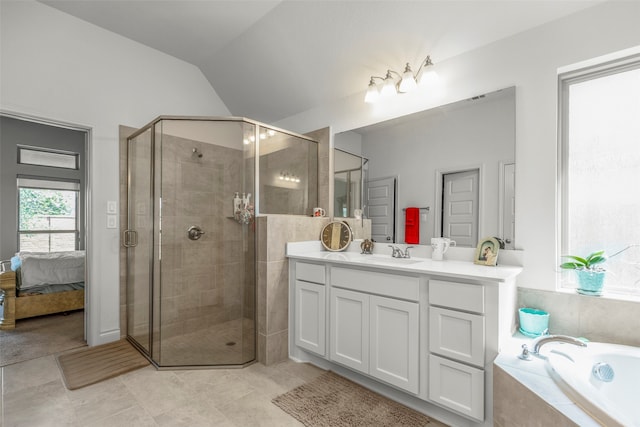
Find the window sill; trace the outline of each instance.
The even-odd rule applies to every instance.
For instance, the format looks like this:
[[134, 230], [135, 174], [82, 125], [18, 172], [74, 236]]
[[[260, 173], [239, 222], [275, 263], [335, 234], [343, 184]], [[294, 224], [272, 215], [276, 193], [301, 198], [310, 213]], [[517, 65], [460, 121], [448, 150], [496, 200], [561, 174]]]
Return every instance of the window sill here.
[[557, 292], [565, 294], [573, 294], [590, 298], [597, 298], [606, 300], [610, 300], [632, 302], [636, 302], [640, 303], [640, 295], [634, 294], [625, 293], [613, 291], [607, 291], [606, 286], [602, 295], [598, 296], [591, 296], [578, 294], [575, 287], [571, 287], [565, 286], [560, 285], [560, 287], [556, 289]]

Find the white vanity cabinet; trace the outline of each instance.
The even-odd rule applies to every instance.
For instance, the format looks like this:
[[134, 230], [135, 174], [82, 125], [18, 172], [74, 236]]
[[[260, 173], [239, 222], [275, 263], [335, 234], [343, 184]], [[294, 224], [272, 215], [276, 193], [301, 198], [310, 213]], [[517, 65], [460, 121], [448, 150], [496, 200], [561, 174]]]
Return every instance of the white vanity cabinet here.
[[326, 336], [325, 332], [326, 318], [325, 265], [297, 262], [295, 274], [295, 305], [294, 309], [295, 323], [295, 345], [321, 356], [326, 356]]
[[[469, 261], [400, 260], [351, 252], [332, 253], [317, 249], [309, 242], [288, 244], [289, 270], [289, 354], [292, 359], [312, 363], [324, 369], [330, 369], [377, 392], [421, 411], [447, 424], [465, 427], [491, 427], [493, 423], [492, 377], [493, 360], [515, 329], [516, 305], [515, 279], [522, 268], [505, 266], [492, 267], [475, 265]], [[289, 251], [297, 247], [303, 248], [301, 252]]]
[[419, 278], [352, 269], [331, 267], [330, 327], [330, 359], [417, 395], [419, 388]]
[[485, 285], [435, 280], [429, 280], [429, 399], [441, 405], [478, 420], [484, 420], [485, 312]]

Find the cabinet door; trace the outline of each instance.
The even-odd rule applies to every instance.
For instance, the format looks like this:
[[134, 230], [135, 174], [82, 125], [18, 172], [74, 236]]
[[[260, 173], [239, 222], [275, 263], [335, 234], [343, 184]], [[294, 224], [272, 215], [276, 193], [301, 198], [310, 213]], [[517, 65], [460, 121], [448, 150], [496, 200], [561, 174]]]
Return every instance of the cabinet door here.
[[416, 394], [418, 393], [419, 373], [419, 311], [418, 304], [410, 302], [371, 295], [370, 300], [370, 365], [369, 374], [386, 382]]
[[325, 326], [326, 322], [325, 313], [325, 286], [312, 283], [303, 282], [297, 280], [295, 286], [295, 344], [300, 347], [325, 357]]
[[369, 295], [331, 287], [330, 318], [330, 356], [331, 360], [365, 373], [369, 371]]
[[429, 399], [440, 405], [472, 418], [480, 421], [484, 421], [484, 371], [476, 368], [430, 354], [429, 359]]
[[438, 354], [480, 367], [484, 367], [485, 337], [484, 316], [429, 306], [429, 342], [430, 352]]

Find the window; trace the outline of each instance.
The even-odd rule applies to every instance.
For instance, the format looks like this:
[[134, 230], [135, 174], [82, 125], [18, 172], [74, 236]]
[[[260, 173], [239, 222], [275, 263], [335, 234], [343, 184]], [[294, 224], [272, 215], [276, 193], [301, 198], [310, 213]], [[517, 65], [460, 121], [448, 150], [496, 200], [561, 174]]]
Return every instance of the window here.
[[[606, 289], [611, 292], [640, 294], [640, 55], [613, 63], [560, 75], [560, 122], [561, 138], [560, 161], [561, 253], [585, 256], [597, 250], [605, 250], [610, 257], [607, 263]], [[574, 274], [566, 274], [562, 286], [573, 287]]]
[[56, 150], [45, 149], [34, 147], [26, 147], [20, 146], [18, 149], [18, 164], [24, 164], [54, 167], [68, 169], [79, 170], [79, 154]]
[[79, 223], [77, 214], [79, 198], [79, 183], [75, 182], [45, 180], [40, 179], [18, 178], [18, 250], [29, 252], [47, 252], [77, 250], [79, 239]]

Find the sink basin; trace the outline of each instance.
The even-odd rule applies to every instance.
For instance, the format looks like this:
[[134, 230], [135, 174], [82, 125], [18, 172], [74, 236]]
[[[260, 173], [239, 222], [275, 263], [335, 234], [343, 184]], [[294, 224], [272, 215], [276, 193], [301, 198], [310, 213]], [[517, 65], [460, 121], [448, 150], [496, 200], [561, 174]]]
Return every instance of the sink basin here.
[[418, 258], [415, 259], [411, 258], [394, 258], [390, 255], [384, 254], [377, 254], [367, 255], [354, 252], [331, 252], [323, 255], [323, 258], [327, 260], [342, 261], [354, 263], [360, 263], [375, 266], [375, 265], [390, 266], [406, 266], [419, 263], [424, 261], [424, 259]]
[[397, 265], [409, 265], [418, 263], [423, 261], [422, 259], [402, 258], [395, 258], [388, 255], [381, 255], [376, 254], [372, 255], [361, 255], [358, 259], [354, 259], [354, 261], [363, 262], [369, 264]]

